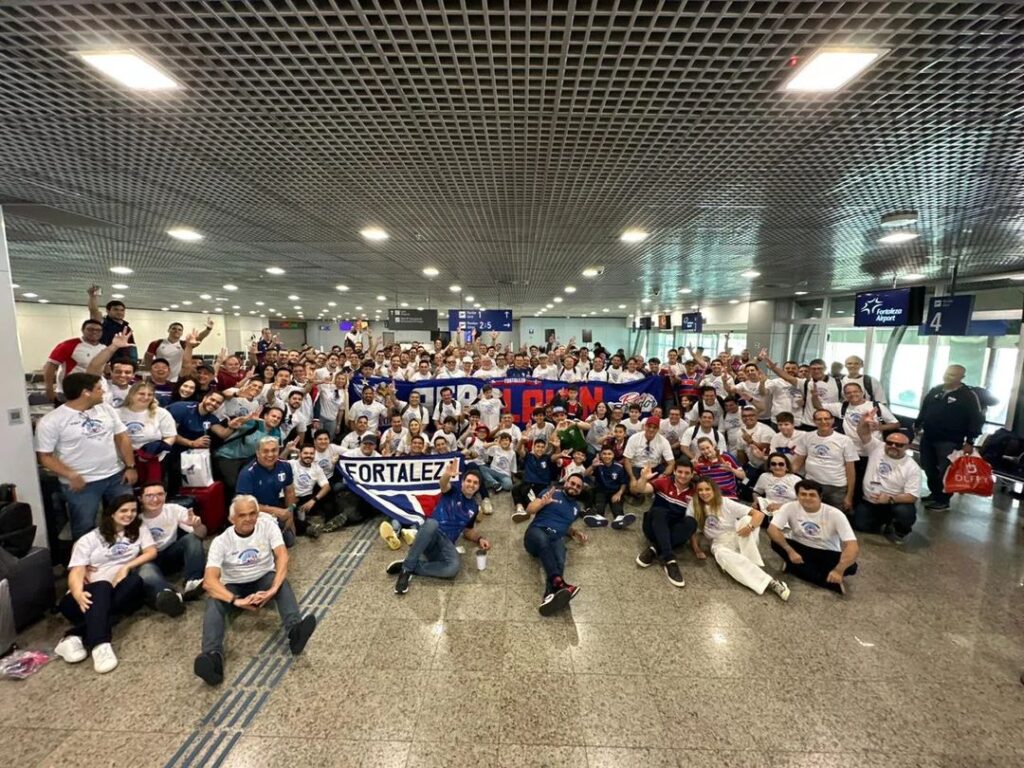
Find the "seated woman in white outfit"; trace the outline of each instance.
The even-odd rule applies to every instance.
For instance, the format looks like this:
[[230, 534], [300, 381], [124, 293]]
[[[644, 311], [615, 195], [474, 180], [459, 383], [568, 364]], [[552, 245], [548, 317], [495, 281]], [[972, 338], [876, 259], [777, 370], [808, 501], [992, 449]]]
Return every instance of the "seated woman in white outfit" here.
[[696, 483], [691, 508], [699, 529], [711, 543], [711, 552], [719, 566], [735, 580], [759, 594], [763, 594], [769, 586], [783, 601], [787, 601], [791, 591], [785, 583], [773, 578], [762, 569], [764, 564], [758, 549], [758, 535], [763, 513], [735, 500], [723, 497], [718, 487], [712, 480], [702, 479]]
[[754, 494], [760, 510], [766, 515], [761, 527], [766, 527], [775, 511], [784, 504], [797, 499], [795, 486], [802, 478], [792, 472], [792, 466], [788, 456], [780, 452], [769, 454], [766, 461], [768, 471], [760, 475], [753, 489]]
[[68, 568], [68, 591], [60, 601], [59, 610], [73, 625], [56, 646], [55, 653], [69, 663], [82, 662], [91, 651], [95, 670], [100, 673], [112, 672], [118, 662], [111, 645], [112, 627], [116, 620], [139, 609], [145, 601], [145, 585], [135, 569], [157, 557], [156, 546], [148, 529], [137, 515], [137, 504], [134, 495], [122, 495], [114, 499], [103, 510], [96, 528], [75, 542]]

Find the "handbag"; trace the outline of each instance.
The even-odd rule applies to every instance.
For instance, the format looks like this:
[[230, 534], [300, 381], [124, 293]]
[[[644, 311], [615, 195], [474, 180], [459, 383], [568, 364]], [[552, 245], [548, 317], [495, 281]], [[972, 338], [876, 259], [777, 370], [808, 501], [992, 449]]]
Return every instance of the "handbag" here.
[[211, 455], [209, 449], [188, 449], [181, 454], [181, 473], [182, 485], [189, 487], [202, 488], [211, 486], [214, 481], [213, 477]]
[[951, 462], [944, 476], [943, 484], [945, 493], [950, 494], [959, 493], [989, 497], [993, 495], [994, 489], [993, 473], [992, 468], [977, 452], [968, 455], [959, 450], [950, 455]]

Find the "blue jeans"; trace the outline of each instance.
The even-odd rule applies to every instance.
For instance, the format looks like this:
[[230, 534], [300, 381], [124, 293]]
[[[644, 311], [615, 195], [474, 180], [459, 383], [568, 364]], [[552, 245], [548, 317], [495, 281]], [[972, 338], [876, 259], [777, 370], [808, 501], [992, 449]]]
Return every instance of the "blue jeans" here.
[[172, 588], [164, 574], [172, 574], [183, 569], [185, 582], [203, 578], [205, 567], [205, 554], [201, 540], [193, 534], [180, 532], [177, 539], [164, 549], [158, 551], [156, 559], [140, 566], [138, 572], [146, 587], [147, 596], [151, 599], [159, 592]]
[[[212, 598], [207, 598], [202, 633], [202, 653], [214, 652], [223, 654], [223, 641], [227, 614], [239, 613], [242, 609], [233, 607], [227, 602]], [[294, 594], [286, 578], [281, 585], [274, 599], [286, 632], [299, 623], [302, 617]], [[241, 584], [225, 584], [224, 586], [237, 597], [245, 597], [259, 591], [267, 590], [272, 586], [276, 572], [270, 571], [255, 581]]]
[[441, 530], [436, 520], [428, 518], [421, 526], [402, 566], [403, 570], [418, 575], [448, 579], [455, 577], [460, 569], [461, 561], [455, 545]]
[[81, 491], [75, 491], [65, 484], [63, 490], [68, 509], [73, 540], [77, 540], [96, 527], [97, 516], [101, 503], [108, 503], [118, 496], [133, 493], [132, 487], [123, 481], [123, 472], [119, 472], [104, 479], [88, 482]]
[[512, 477], [496, 471], [488, 465], [480, 464], [478, 468], [483, 478], [486, 485], [494, 491], [496, 486], [500, 486], [500, 490], [508, 492], [512, 487]]
[[564, 541], [565, 537], [552, 529], [542, 526], [531, 524], [527, 529], [524, 536], [524, 547], [529, 554], [539, 559], [545, 572], [549, 586], [555, 577], [562, 577], [565, 567], [566, 551]]

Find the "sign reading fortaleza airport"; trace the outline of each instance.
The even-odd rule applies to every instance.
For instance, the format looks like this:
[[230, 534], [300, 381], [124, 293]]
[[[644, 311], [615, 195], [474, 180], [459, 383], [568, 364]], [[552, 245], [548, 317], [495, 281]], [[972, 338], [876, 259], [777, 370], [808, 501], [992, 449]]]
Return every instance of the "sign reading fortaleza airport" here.
[[860, 327], [895, 327], [921, 324], [923, 312], [925, 290], [923, 286], [860, 293], [856, 294], [854, 325]]

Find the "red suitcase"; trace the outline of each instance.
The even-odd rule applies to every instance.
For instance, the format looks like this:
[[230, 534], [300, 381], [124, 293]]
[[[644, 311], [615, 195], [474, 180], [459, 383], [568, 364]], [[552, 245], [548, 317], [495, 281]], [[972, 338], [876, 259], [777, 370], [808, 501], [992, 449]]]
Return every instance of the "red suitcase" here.
[[225, 499], [225, 491], [224, 484], [220, 481], [215, 481], [211, 486], [202, 488], [196, 487], [183, 487], [179, 490], [181, 495], [190, 496], [195, 499], [199, 515], [208, 529], [209, 535], [215, 535], [219, 533], [225, 528], [227, 521], [227, 509]]

